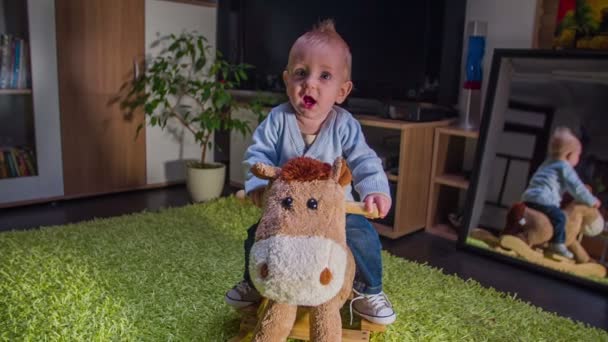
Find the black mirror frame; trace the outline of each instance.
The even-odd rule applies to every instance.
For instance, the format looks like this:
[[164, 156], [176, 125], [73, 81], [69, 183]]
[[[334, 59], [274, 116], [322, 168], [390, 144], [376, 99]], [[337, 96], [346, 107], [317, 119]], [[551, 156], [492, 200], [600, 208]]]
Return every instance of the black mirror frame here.
[[608, 61], [608, 51], [572, 50], [508, 49], [494, 49], [483, 111], [470, 181], [470, 186], [467, 193], [464, 211], [464, 224], [458, 235], [458, 247], [468, 251], [495, 258], [504, 262], [513, 264], [535, 272], [541, 273], [585, 287], [608, 293], [608, 286], [563, 272], [544, 267], [540, 265], [486, 250], [466, 243], [467, 238], [470, 234], [476, 196], [480, 184], [481, 168], [491, 125], [493, 120], [492, 113], [496, 95], [496, 90], [503, 61], [515, 58], [570, 59], [579, 59], [583, 60], [600, 59]]

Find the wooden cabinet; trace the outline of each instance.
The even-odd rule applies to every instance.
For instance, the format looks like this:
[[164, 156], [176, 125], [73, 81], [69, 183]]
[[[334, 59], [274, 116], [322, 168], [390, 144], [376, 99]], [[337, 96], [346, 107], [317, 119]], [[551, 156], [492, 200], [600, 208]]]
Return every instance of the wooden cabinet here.
[[427, 205], [429, 194], [429, 185], [431, 178], [431, 173], [434, 137], [437, 128], [448, 126], [452, 120], [446, 120], [431, 122], [409, 122], [386, 119], [370, 116], [355, 115], [362, 126], [386, 129], [399, 132], [399, 140], [398, 174], [389, 174], [389, 181], [396, 184], [396, 193], [393, 199], [394, 214], [394, 222], [390, 225], [372, 221], [379, 234], [394, 239], [424, 228], [427, 216]]
[[427, 214], [425, 227], [428, 232], [454, 240], [457, 238], [457, 231], [448, 224], [447, 214], [458, 212], [458, 205], [462, 191], [466, 191], [469, 187], [469, 178], [462, 169], [466, 143], [466, 139], [472, 139], [476, 141], [478, 137], [478, 132], [450, 126], [436, 128], [434, 137], [432, 165], [431, 172]]
[[144, 135], [135, 139], [136, 126], [144, 119], [141, 110], [127, 120], [114, 99], [118, 95], [122, 85], [134, 77], [134, 65], [144, 58], [144, 32], [145, 0], [56, 0], [57, 48], [61, 121], [61, 131], [65, 196], [77, 196], [112, 192], [146, 186], [146, 163], [145, 130], [140, 131]]
[[61, 159], [61, 145], [57, 87], [54, 6], [54, 0], [30, 0], [28, 1], [4, 1], [0, 13], [3, 18], [1, 26], [4, 34], [9, 34], [22, 39], [29, 50], [30, 62], [26, 64], [23, 70], [30, 71], [31, 79], [24, 89], [5, 89], [0, 92], [0, 146], [11, 148], [19, 146], [28, 146], [33, 152], [34, 172], [16, 177], [0, 178], [0, 208], [10, 203], [27, 203], [41, 198], [50, 199], [63, 195], [63, 183]]
[[0, 179], [27, 177], [34, 177], [38, 175], [34, 117], [33, 106], [33, 94], [31, 86], [30, 49], [27, 3], [19, 0], [19, 2], [1, 2], [0, 7]]

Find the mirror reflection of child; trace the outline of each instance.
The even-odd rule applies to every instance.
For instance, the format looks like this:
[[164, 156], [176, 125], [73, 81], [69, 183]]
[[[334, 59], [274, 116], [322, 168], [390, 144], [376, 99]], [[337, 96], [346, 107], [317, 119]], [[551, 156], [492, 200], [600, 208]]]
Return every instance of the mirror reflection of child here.
[[586, 187], [580, 179], [574, 168], [578, 164], [582, 150], [581, 143], [569, 128], [559, 127], [554, 131], [549, 144], [548, 157], [536, 171], [530, 180], [529, 185], [522, 195], [522, 200], [528, 207], [544, 213], [550, 220], [554, 228], [553, 237], [549, 244], [549, 249], [559, 254], [569, 258], [573, 257], [572, 253], [565, 247], [565, 231], [566, 217], [560, 206], [563, 194], [567, 192], [578, 202], [585, 204], [591, 207], [599, 208], [601, 203]]

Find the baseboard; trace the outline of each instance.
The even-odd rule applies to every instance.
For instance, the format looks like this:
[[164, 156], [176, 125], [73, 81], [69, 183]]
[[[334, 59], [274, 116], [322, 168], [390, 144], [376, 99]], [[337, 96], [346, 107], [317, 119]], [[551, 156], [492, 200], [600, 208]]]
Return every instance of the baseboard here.
[[168, 187], [178, 185], [185, 184], [184, 179], [179, 181], [172, 181], [152, 184], [148, 184], [141, 186], [131, 188], [112, 191], [91, 193], [73, 195], [65, 196], [66, 195], [29, 200], [4, 203], [0, 204], [0, 209], [19, 207], [38, 204], [41, 204], [59, 201], [79, 199], [106, 195], [145, 190], [150, 190]]

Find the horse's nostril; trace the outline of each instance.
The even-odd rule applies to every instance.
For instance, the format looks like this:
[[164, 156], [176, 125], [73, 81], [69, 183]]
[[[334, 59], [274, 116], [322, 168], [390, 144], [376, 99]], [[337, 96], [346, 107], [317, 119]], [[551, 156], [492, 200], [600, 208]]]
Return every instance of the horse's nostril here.
[[332, 274], [330, 270], [327, 268], [326, 268], [321, 272], [320, 277], [320, 283], [323, 285], [327, 285], [331, 282], [332, 278]]
[[268, 270], [268, 266], [265, 262], [261, 267], [260, 270], [260, 275], [263, 279], [267, 278], [269, 272]]

